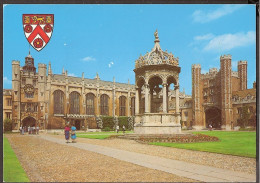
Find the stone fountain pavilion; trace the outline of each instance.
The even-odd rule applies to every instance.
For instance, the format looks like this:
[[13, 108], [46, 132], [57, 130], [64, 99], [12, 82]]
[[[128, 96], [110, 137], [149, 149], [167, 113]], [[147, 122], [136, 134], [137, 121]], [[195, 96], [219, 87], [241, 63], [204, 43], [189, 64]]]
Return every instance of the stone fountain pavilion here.
[[[147, 52], [143, 57], [142, 55], [136, 60], [134, 69], [135, 75], [136, 96], [135, 101], [135, 117], [134, 134], [176, 134], [181, 133], [180, 117], [179, 102], [179, 74], [181, 70], [179, 66], [179, 57], [175, 58], [173, 54], [162, 50], [159, 43], [159, 39], [157, 29], [154, 35], [155, 37], [154, 46], [151, 52]], [[173, 83], [176, 96], [175, 102], [176, 102], [175, 112], [171, 113], [168, 112], [168, 93], [170, 89], [171, 84]], [[162, 111], [158, 109], [161, 102], [162, 104]]]

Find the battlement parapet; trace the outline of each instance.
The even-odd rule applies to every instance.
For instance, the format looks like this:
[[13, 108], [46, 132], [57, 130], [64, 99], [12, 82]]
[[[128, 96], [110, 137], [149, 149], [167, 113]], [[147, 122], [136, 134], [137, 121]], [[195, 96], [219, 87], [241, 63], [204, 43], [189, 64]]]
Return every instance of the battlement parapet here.
[[238, 61], [238, 65], [247, 65], [247, 61]]
[[213, 73], [218, 72], [218, 69], [216, 68], [210, 68], [209, 71], [209, 73]]
[[199, 64], [192, 64], [192, 68], [201, 68], [201, 65]]
[[232, 59], [232, 57], [229, 53], [228, 55], [222, 55], [220, 56], [220, 60], [231, 59]]
[[40, 63], [38, 63], [38, 67], [41, 68], [39, 67], [43, 68], [41, 67], [46, 68], [47, 68], [46, 64]]
[[12, 65], [20, 65], [20, 61], [14, 60], [12, 61]]
[[234, 71], [232, 71], [231, 74], [231, 76], [236, 77], [238, 77], [238, 72]]

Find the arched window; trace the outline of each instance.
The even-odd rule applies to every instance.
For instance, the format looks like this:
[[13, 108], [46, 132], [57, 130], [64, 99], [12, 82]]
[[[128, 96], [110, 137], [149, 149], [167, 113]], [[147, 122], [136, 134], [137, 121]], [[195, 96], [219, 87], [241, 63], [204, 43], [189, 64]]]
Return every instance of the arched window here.
[[95, 114], [94, 103], [94, 96], [95, 98], [94, 94], [90, 93], [89, 92], [86, 96], [86, 114], [89, 115], [94, 115]]
[[79, 93], [74, 91], [75, 92], [70, 93], [70, 97], [69, 95], [70, 101], [70, 114], [80, 114], [80, 100], [79, 102], [80, 97]]
[[135, 114], [135, 97], [132, 97], [131, 100], [131, 116], [134, 116]]
[[126, 116], [126, 97], [124, 96], [120, 96], [119, 99], [119, 116]]
[[61, 90], [58, 90], [54, 91], [53, 96], [54, 94], [53, 100], [54, 98], [53, 104], [54, 102], [54, 114], [64, 114], [64, 94]]
[[109, 108], [108, 103], [109, 99], [108, 95], [104, 94], [102, 96], [101, 94], [100, 103], [100, 114], [103, 115], [109, 115]]

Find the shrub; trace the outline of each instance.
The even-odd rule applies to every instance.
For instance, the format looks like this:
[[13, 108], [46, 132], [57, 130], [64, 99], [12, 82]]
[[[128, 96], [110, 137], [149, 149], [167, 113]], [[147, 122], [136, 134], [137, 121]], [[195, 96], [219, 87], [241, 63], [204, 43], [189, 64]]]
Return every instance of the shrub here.
[[11, 119], [7, 119], [7, 117], [4, 121], [4, 132], [11, 131], [12, 131], [12, 123]]
[[119, 118], [118, 116], [119, 128], [121, 132], [123, 129], [123, 124], [125, 126], [125, 130], [128, 130], [129, 127], [128, 122], [128, 117], [122, 116], [120, 116]]
[[112, 131], [112, 129], [108, 127], [106, 127], [101, 130], [103, 131]]
[[114, 124], [113, 117], [109, 116], [104, 116], [100, 117], [102, 118], [103, 125], [103, 129], [107, 128], [106, 127], [110, 129], [113, 129], [114, 128]]

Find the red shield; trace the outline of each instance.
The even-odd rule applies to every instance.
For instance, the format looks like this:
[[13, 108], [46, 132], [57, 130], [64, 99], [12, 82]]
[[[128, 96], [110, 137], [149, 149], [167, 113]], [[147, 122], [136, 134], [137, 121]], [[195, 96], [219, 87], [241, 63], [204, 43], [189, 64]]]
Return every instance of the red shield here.
[[41, 51], [47, 44], [49, 42], [53, 32], [54, 24], [54, 14], [23, 14], [23, 27], [25, 35], [25, 36], [32, 47], [38, 51]]

